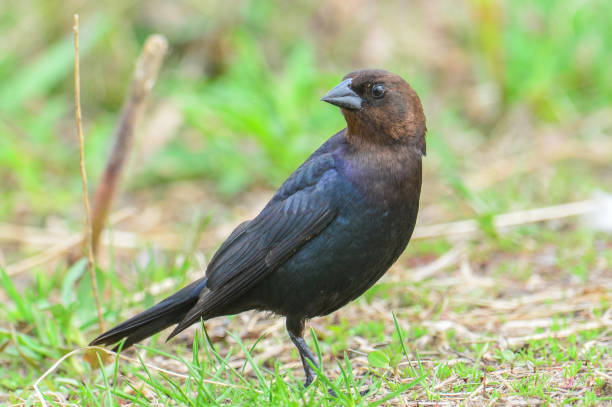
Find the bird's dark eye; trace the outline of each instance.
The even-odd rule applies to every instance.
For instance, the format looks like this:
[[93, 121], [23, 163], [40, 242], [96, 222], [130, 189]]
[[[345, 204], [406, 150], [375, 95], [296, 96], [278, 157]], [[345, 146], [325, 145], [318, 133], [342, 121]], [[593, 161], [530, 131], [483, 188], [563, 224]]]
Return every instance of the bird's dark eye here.
[[385, 93], [385, 89], [384, 85], [380, 84], [377, 84], [372, 87], [372, 95], [373, 97], [378, 99], [383, 97]]

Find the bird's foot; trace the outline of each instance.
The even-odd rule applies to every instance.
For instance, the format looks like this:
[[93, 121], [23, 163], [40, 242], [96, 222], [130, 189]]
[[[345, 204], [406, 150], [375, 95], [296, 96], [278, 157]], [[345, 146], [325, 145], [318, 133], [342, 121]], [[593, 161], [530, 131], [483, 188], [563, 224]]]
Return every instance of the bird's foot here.
[[314, 379], [312, 375], [307, 374], [306, 379], [304, 383], [304, 388], [307, 388], [313, 383]]

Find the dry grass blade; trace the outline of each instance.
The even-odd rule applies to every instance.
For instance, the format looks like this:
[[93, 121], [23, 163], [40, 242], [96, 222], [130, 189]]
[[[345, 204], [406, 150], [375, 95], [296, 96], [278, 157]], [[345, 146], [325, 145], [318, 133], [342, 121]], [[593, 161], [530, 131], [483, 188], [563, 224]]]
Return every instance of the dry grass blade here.
[[465, 252], [467, 246], [463, 243], [459, 243], [450, 250], [432, 262], [418, 268], [413, 271], [409, 272], [410, 279], [416, 282], [421, 281], [432, 276], [437, 272], [456, 263], [461, 254]]
[[[576, 202], [546, 207], [508, 213], [495, 216], [493, 222], [496, 229], [502, 229], [507, 227], [558, 219], [586, 214], [595, 211], [600, 207], [600, 203], [596, 200], [585, 200]], [[417, 227], [413, 234], [412, 239], [423, 239], [444, 236], [450, 236], [470, 234], [477, 232], [479, 229], [478, 221], [471, 219], [468, 220]]]
[[47, 263], [61, 256], [72, 248], [77, 246], [83, 239], [84, 237], [75, 235], [67, 239], [63, 239], [46, 250], [36, 255], [8, 265], [4, 268], [9, 277], [16, 275], [40, 265]]
[[547, 332], [541, 333], [520, 337], [509, 338], [505, 341], [508, 346], [515, 347], [534, 340], [554, 339], [565, 338], [582, 331], [586, 331], [612, 327], [612, 320], [606, 319], [599, 321], [594, 321], [582, 324], [578, 324], [566, 329], [553, 332]]
[[84, 158], [84, 140], [82, 126], [82, 119], [80, 99], [80, 82], [79, 59], [79, 17], [76, 13], [74, 16], [74, 41], [75, 53], [74, 72], [75, 110], [78, 140], [79, 140], [80, 170], [83, 188], [83, 198], [86, 215], [86, 230], [84, 242], [87, 251], [88, 267], [91, 279], [93, 294], [95, 300], [100, 330], [104, 331], [103, 316], [101, 307], [95, 270], [94, 255], [93, 253], [91, 227], [91, 214], [88, 196], [87, 179]]

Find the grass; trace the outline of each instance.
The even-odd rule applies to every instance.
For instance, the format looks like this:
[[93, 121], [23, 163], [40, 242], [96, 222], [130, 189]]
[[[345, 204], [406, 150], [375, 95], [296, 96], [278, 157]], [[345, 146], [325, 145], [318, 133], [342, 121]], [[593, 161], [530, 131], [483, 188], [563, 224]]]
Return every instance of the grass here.
[[[612, 25], [607, 1], [471, 1], [440, 11], [415, 2], [408, 11], [397, 3], [348, 14], [339, 4], [238, 1], [231, 6], [177, 1], [173, 6], [151, 7], [146, 2], [106, 2], [104, 7], [88, 2], [51, 7], [44, 0], [0, 4], [0, 182], [3, 186], [0, 213], [0, 269], [42, 253], [54, 256], [14, 276], [0, 271], [0, 405], [41, 405], [34, 382], [49, 405], [568, 405], [596, 406], [612, 404], [611, 235], [601, 227], [606, 213], [525, 224], [505, 230], [494, 229], [494, 216], [509, 212], [589, 199], [595, 190], [610, 190], [612, 63]], [[406, 76], [422, 97], [428, 118], [428, 151], [419, 226], [473, 218], [480, 228], [478, 234], [414, 239], [392, 270], [359, 299], [334, 314], [311, 321], [309, 342], [322, 362], [322, 374], [309, 389], [302, 389], [303, 374], [298, 354], [287, 337], [282, 320], [255, 313], [211, 320], [165, 343], [163, 333], [115, 358], [102, 351], [82, 349], [98, 332], [91, 282], [83, 260], [68, 266], [54, 245], [72, 239], [81, 229], [80, 181], [73, 134], [70, 19], [76, 7], [81, 14], [82, 91], [88, 171], [92, 185], [103, 166], [111, 134], [138, 48], [150, 32], [163, 31], [171, 45], [116, 209], [125, 219], [112, 227], [99, 259], [97, 273], [106, 325], [114, 324], [151, 305], [198, 276], [215, 249], [237, 223], [256, 214], [275, 186], [327, 137], [344, 125], [337, 111], [320, 103], [318, 98], [346, 72], [360, 66], [382, 66]]]
[[[192, 346], [186, 343], [193, 332], [168, 345], [154, 340], [153, 345], [129, 353], [132, 360], [110, 365], [101, 370], [86, 364], [78, 354], [61, 364], [40, 386], [53, 401], [53, 392], [88, 405], [115, 403], [122, 399], [140, 405], [176, 403], [255, 403], [355, 405], [364, 403], [358, 391], [366, 387], [374, 390], [366, 402], [376, 402], [400, 389], [403, 400], [461, 400], [471, 396], [486, 379], [486, 387], [471, 397], [477, 403], [483, 399], [556, 403], [570, 396], [587, 405], [595, 405], [608, 399], [610, 362], [609, 326], [579, 328], [589, 321], [600, 319], [609, 309], [609, 282], [600, 277], [583, 283], [571, 281], [571, 270], [563, 269], [547, 281], [516, 299], [510, 294], [513, 290], [525, 290], [529, 282], [521, 275], [496, 271], [497, 266], [492, 265], [493, 283], [481, 276], [488, 290], [479, 289], [479, 277], [470, 276], [467, 283], [457, 283], [465, 278], [459, 270], [416, 284], [382, 284], [370, 295], [341, 311], [341, 320], [333, 316], [315, 322], [320, 342], [317, 347], [324, 358], [325, 372], [344, 399], [327, 400], [326, 384], [319, 381], [308, 392], [301, 389], [301, 371], [296, 353], [285, 336], [282, 325], [254, 315], [212, 321], [208, 324], [209, 340], [196, 333]], [[0, 334], [4, 355], [1, 383], [10, 393], [6, 402], [19, 404], [23, 399], [35, 401], [30, 384], [53, 362], [75, 346], [83, 346], [89, 338], [83, 332], [95, 331], [95, 317], [89, 284], [81, 261], [62, 276], [47, 281], [41, 275], [29, 289], [19, 292], [5, 276], [1, 283], [12, 302], [1, 307], [9, 328]], [[121, 284], [109, 284], [101, 273], [108, 293], [105, 314], [108, 322], [120, 320], [115, 308], [108, 298], [121, 297]], [[402, 281], [408, 271], [396, 268], [388, 278]], [[60, 302], [50, 305], [46, 299], [51, 298], [62, 283]], [[575, 332], [557, 339], [554, 333], [574, 328]], [[161, 366], [172, 373], [164, 373], [142, 364]], [[527, 338], [509, 346], [504, 343], [514, 337]], [[75, 293], [70, 289], [79, 275], [83, 275]], [[395, 309], [398, 316], [396, 325], [390, 318], [390, 309]], [[401, 296], [409, 296], [411, 301], [397, 304]], [[571, 285], [553, 284], [569, 278]], [[529, 339], [542, 333], [549, 338]], [[546, 277], [545, 273], [534, 272], [531, 276]], [[357, 323], [365, 318], [374, 323]], [[531, 256], [537, 256], [541, 251], [533, 250]], [[272, 348], [272, 356], [264, 356]], [[406, 387], [421, 378], [413, 387]]]
[[[430, 255], [433, 247], [448, 247], [443, 240], [415, 241], [392, 271], [363, 297], [332, 316], [314, 320], [310, 341], [323, 363], [326, 379], [318, 379], [311, 389], [302, 389], [303, 375], [298, 355], [286, 336], [283, 322], [256, 313], [212, 320], [164, 345], [163, 334], [125, 354], [129, 359], [112, 359], [100, 353], [82, 351], [66, 359], [39, 384], [49, 403], [63, 404], [79, 401], [80, 405], [150, 404], [209, 405], [225, 404], [322, 405], [381, 405], [389, 402], [452, 405], [459, 403], [470, 405], [505, 403], [598, 405], [611, 400], [610, 377], [612, 354], [610, 343], [610, 259], [604, 260], [610, 237], [582, 229], [569, 221], [566, 239], [552, 239], [546, 225], [514, 229], [502, 238], [522, 242], [530, 248], [502, 250], [492, 236], [473, 239], [460, 259], [422, 281], [412, 281], [413, 270], [404, 263]], [[4, 353], [0, 382], [8, 392], [5, 403], [16, 404], [37, 402], [31, 385], [52, 363], [76, 347], [85, 345], [96, 330], [96, 317], [84, 260], [67, 270], [60, 267], [51, 275], [41, 271], [22, 292], [3, 274], [2, 286], [10, 301], [0, 306], [8, 327], [0, 332], [0, 344]], [[193, 259], [172, 263], [170, 255], [148, 253], [149, 257], [142, 269], [129, 272], [149, 279], [139, 284], [136, 277], [115, 278], [112, 267], [99, 270], [107, 323], [114, 323], [154, 302], [153, 298], [135, 296], [129, 287], [140, 287], [146, 292], [152, 284], [169, 279], [181, 285], [196, 266]], [[562, 257], [546, 266], [536, 266], [554, 242], [559, 253], [592, 244], [595, 254], [583, 258], [586, 276], [575, 276], [570, 260]], [[526, 264], [535, 264], [526, 275], [519, 269]], [[331, 387], [340, 397], [333, 400], [326, 392]], [[101, 370], [98, 357], [108, 364]], [[366, 388], [371, 392], [364, 397], [359, 393]], [[482, 256], [488, 262], [478, 267]], [[519, 262], [507, 260], [520, 255]]]

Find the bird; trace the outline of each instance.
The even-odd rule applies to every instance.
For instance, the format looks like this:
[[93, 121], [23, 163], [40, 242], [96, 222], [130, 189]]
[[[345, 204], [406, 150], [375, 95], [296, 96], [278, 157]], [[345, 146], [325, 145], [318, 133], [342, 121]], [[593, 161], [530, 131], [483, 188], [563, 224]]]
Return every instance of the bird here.
[[407, 246], [416, 223], [422, 180], [422, 159], [426, 153], [426, 121], [420, 99], [411, 86], [398, 75], [379, 69], [364, 69], [349, 73], [320, 100], [339, 107], [347, 126], [326, 141], [288, 177], [257, 216], [238, 225], [213, 255], [203, 276], [152, 307], [99, 335], [89, 345], [115, 345], [124, 349], [175, 324], [168, 340], [198, 321], [254, 310], [269, 312], [284, 317], [289, 338], [298, 350], [305, 374], [304, 386], [308, 387], [316, 377], [313, 366], [318, 367], [317, 359], [303, 337], [306, 322], [312, 318], [330, 314], [358, 297], [374, 284], [395, 262]]

